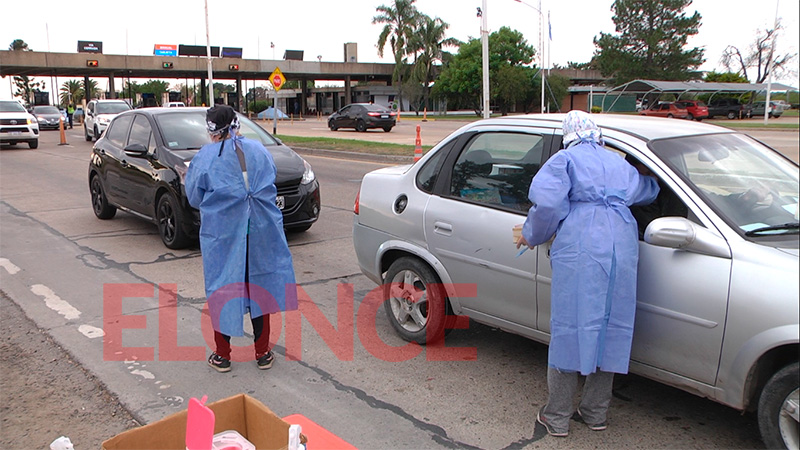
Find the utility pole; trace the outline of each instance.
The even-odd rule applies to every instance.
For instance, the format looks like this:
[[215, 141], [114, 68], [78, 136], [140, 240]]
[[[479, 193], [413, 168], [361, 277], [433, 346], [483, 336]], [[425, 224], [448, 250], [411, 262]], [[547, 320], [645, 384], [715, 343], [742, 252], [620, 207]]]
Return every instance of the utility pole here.
[[205, 14], [206, 26], [207, 48], [207, 68], [209, 83], [208, 87], [209, 93], [209, 107], [213, 107], [215, 99], [214, 98], [213, 77], [212, 68], [212, 59], [210, 42], [209, 31], [208, 4], [208, 0], [205, 0]]
[[488, 44], [488, 31], [487, 8], [487, 0], [482, 0], [482, 9], [478, 9], [478, 14], [481, 19], [481, 32], [482, 54], [483, 91], [483, 118], [487, 120], [490, 116], [490, 101], [489, 78], [489, 67]]

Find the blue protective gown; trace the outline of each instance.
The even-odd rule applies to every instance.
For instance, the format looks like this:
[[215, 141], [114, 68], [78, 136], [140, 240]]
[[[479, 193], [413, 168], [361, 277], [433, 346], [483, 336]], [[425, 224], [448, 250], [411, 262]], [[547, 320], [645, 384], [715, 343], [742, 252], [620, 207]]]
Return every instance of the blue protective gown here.
[[[220, 155], [220, 143], [210, 143], [201, 148], [190, 164], [185, 181], [185, 188], [189, 203], [201, 212], [200, 243], [203, 259], [205, 287], [214, 329], [228, 336], [243, 336], [243, 314], [248, 311], [253, 318], [266, 314], [297, 309], [297, 293], [292, 258], [284, 233], [282, 213], [276, 205], [276, 168], [271, 155], [261, 143], [247, 138], [237, 137], [245, 157], [249, 186], [246, 190], [240, 163], [236, 154], [233, 139], [226, 139]], [[246, 258], [249, 259], [249, 294], [244, 284]], [[249, 252], [247, 247], [249, 231]]]
[[563, 371], [578, 371], [585, 376], [599, 369], [606, 372], [627, 373], [634, 325], [638, 252], [638, 236], [637, 225], [628, 207], [635, 204], [647, 204], [655, 200], [659, 189], [654, 177], [640, 176], [636, 169], [619, 156], [592, 142], [583, 142], [555, 154], [534, 177], [528, 194], [532, 204], [523, 228], [523, 235], [531, 246], [547, 242], [556, 233], [551, 249], [552, 282], [551, 297], [551, 338], [549, 350], [549, 365]]

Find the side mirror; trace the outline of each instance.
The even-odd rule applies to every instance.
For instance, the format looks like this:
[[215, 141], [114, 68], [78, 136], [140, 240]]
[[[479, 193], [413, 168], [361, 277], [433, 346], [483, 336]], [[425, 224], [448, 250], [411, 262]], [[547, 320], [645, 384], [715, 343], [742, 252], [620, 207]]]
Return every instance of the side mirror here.
[[137, 143], [133, 143], [124, 148], [125, 154], [132, 157], [147, 157], [148, 150], [143, 144]]
[[658, 246], [724, 258], [731, 258], [730, 249], [725, 239], [698, 225], [682, 217], [663, 217], [653, 220], [647, 227], [644, 238], [647, 243]]

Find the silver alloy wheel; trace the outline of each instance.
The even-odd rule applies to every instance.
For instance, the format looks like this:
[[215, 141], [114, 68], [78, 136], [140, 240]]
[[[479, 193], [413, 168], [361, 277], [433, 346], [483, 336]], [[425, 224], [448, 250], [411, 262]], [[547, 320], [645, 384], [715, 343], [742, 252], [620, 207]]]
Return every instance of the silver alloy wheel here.
[[783, 441], [788, 449], [796, 449], [800, 447], [800, 387], [791, 392], [785, 399], [781, 407], [780, 414], [778, 421], [780, 431]]
[[391, 281], [389, 300], [393, 316], [397, 323], [404, 329], [410, 332], [415, 333], [423, 330], [427, 324], [428, 320], [428, 298], [426, 286], [421, 277], [416, 273], [410, 270], [404, 270], [397, 273]]

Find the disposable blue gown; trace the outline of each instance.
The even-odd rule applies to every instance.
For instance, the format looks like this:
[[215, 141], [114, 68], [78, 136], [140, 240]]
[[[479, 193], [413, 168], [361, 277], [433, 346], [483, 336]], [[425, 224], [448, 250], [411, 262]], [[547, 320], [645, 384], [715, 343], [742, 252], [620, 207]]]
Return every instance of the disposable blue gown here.
[[[200, 243], [203, 259], [205, 288], [214, 329], [228, 336], [243, 336], [243, 314], [248, 311], [253, 318], [266, 314], [297, 309], [297, 293], [292, 258], [284, 234], [282, 213], [276, 205], [276, 168], [271, 155], [261, 143], [246, 138], [236, 137], [245, 156], [249, 185], [246, 189], [240, 163], [236, 154], [233, 139], [226, 139], [220, 154], [220, 143], [208, 144], [201, 148], [190, 164], [185, 181], [185, 188], [189, 203], [201, 212]], [[244, 284], [246, 258], [249, 259], [249, 294]], [[249, 227], [249, 252], [246, 247]]]
[[627, 206], [637, 204], [648, 204], [656, 198], [659, 188], [653, 177], [639, 175], [636, 169], [619, 156], [591, 142], [584, 142], [558, 152], [537, 173], [530, 186], [529, 198], [533, 204], [523, 227], [523, 235], [531, 246], [547, 242], [556, 233], [551, 249], [552, 282], [551, 293], [551, 338], [549, 352], [549, 365], [560, 370], [590, 374], [599, 369], [606, 372], [627, 373], [634, 325], [638, 252], [638, 234], [636, 222]]

